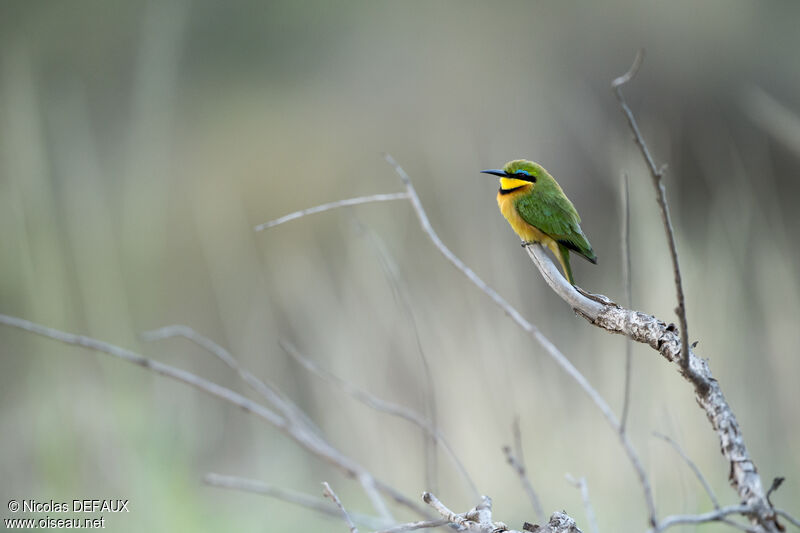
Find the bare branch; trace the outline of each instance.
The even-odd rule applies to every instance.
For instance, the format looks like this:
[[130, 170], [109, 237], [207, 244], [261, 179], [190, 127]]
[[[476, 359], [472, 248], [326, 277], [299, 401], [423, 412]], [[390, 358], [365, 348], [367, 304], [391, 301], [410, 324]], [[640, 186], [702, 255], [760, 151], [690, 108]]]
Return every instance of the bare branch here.
[[524, 465], [514, 454], [510, 446], [504, 446], [503, 451], [509, 464], [516, 472], [530, 500], [535, 513], [538, 520], [544, 522], [546, 518], [540, 500], [529, 479]]
[[323, 482], [323, 495], [328, 498], [332, 500], [339, 509], [345, 521], [349, 527], [351, 533], [358, 533], [358, 530], [351, 518], [338, 497], [327, 482]]
[[599, 533], [599, 529], [594, 511], [589, 497], [588, 486], [585, 478], [583, 477], [576, 479], [568, 473], [566, 477], [568, 481], [580, 490], [582, 500], [586, 515], [587, 520], [593, 533]]
[[621, 90], [622, 85], [628, 83], [636, 74], [643, 60], [644, 50], [639, 50], [630, 69], [623, 75], [613, 80], [612, 87], [621, 108], [627, 119], [629, 125], [650, 171], [656, 191], [658, 203], [668, 242], [672, 262], [678, 305], [676, 312], [679, 318], [682, 350], [684, 351], [682, 364], [686, 372], [691, 373], [689, 362], [689, 352], [688, 327], [683, 287], [679, 264], [678, 255], [670, 213], [663, 182], [663, 168], [658, 170], [642, 136], [635, 118], [624, 97]]
[[524, 455], [520, 422], [520, 417], [518, 413], [513, 420], [512, 425], [512, 431], [514, 447], [514, 452], [520, 464], [524, 467], [525, 465]]
[[64, 332], [22, 319], [6, 315], [0, 314], [0, 323], [17, 328], [67, 344], [75, 345], [110, 355], [152, 371], [156, 373], [187, 384], [208, 394], [238, 407], [263, 419], [276, 427], [285, 431], [288, 430], [288, 423], [284, 418], [266, 407], [254, 402], [231, 390], [181, 369], [173, 367], [145, 357], [129, 350], [90, 337]]
[[417, 426], [427, 433], [430, 437], [440, 444], [451, 459], [458, 470], [476, 494], [478, 490], [464, 466], [443, 434], [430, 422], [420, 414], [406, 407], [383, 400], [324, 369], [316, 363], [302, 354], [294, 345], [286, 341], [280, 340], [279, 344], [283, 350], [291, 356], [310, 372], [335, 385], [351, 396], [365, 405], [377, 411], [401, 418]]
[[679, 366], [681, 373], [695, 385], [695, 398], [706, 413], [719, 439], [723, 456], [729, 461], [731, 469], [730, 481], [754, 519], [767, 531], [775, 531], [774, 514], [766, 501], [760, 478], [746, 448], [739, 425], [717, 382], [712, 375], [707, 361], [697, 357], [689, 346], [690, 367], [693, 379], [683, 371], [680, 340], [673, 325], [667, 325], [653, 316], [624, 308], [602, 295], [594, 295], [590, 298], [579, 292], [560, 275], [542, 247], [537, 245], [527, 247], [527, 251], [547, 282], [576, 312], [594, 325], [610, 332], [624, 335], [637, 342], [647, 344], [660, 353], [666, 360]]
[[[275, 387], [264, 382], [239, 365], [235, 358], [227, 350], [206, 337], [199, 334], [187, 326], [174, 325], [147, 332], [142, 335], [145, 340], [156, 340], [178, 336], [183, 337], [197, 344], [216, 356], [239, 375], [245, 382], [260, 394], [277, 409], [281, 412], [295, 432], [317, 438], [324, 445], [332, 449], [324, 440], [319, 429], [298, 406]], [[394, 521], [392, 515], [384, 501], [380, 496], [373, 478], [365, 470], [355, 474], [379, 515], [388, 522]]]
[[656, 533], [662, 531], [676, 525], [685, 524], [699, 524], [717, 521], [721, 521], [724, 518], [730, 515], [737, 514], [744, 515], [749, 514], [753, 511], [748, 505], [737, 505], [722, 508], [707, 513], [692, 515], [675, 515], [669, 516], [662, 520], [655, 529]]
[[581, 533], [581, 530], [577, 526], [574, 520], [565, 513], [563, 512], [556, 512], [551, 515], [549, 523], [541, 528], [534, 530], [538, 533]]
[[188, 372], [142, 356], [134, 352], [90, 337], [64, 332], [22, 319], [0, 314], [0, 323], [69, 344], [104, 353], [145, 368], [159, 374], [192, 386], [215, 397], [232, 404], [267, 421], [292, 439], [299, 445], [339, 469], [347, 476], [358, 479], [370, 479], [370, 485], [396, 502], [413, 510], [426, 518], [429, 514], [420, 506], [389, 485], [375, 478], [363, 467], [339, 451], [319, 436], [311, 432], [304, 424], [300, 424], [295, 420], [288, 420], [263, 405], [256, 403], [233, 391]]
[[639, 68], [640, 68], [644, 58], [644, 50], [640, 49], [637, 53], [631, 66], [627, 72], [616, 78], [612, 82], [612, 88], [616, 89], [632, 80], [634, 76], [638, 73]]
[[652, 434], [670, 444], [683, 459], [693, 472], [703, 486], [711, 501], [715, 509], [720, 509], [720, 505], [717, 498], [710, 485], [697, 466], [689, 457], [683, 449], [672, 439], [668, 436], [655, 432]]
[[467, 519], [463, 516], [456, 514], [448, 508], [433, 494], [429, 492], [423, 492], [422, 497], [423, 501], [433, 507], [436, 512], [446, 519], [450, 523], [465, 527], [466, 527]]
[[497, 531], [510, 531], [504, 524], [492, 522], [492, 500], [484, 495], [483, 502], [464, 514], [456, 514], [441, 502], [436, 496], [429, 492], [423, 492], [422, 499], [432, 507], [449, 522], [463, 528], [463, 530], [484, 533], [493, 533]]
[[450, 522], [445, 519], [438, 519], [440, 520], [425, 521], [413, 522], [399, 525], [378, 531], [375, 533], [402, 533], [422, 529], [433, 528], [446, 525]]
[[[340, 518], [342, 513], [335, 505], [323, 499], [300, 492], [277, 487], [260, 481], [233, 476], [229, 476], [212, 473], [208, 473], [204, 478], [204, 483], [217, 488], [223, 488], [264, 495], [313, 510], [323, 514]], [[375, 517], [354, 513], [349, 513], [354, 521], [371, 529], [379, 529], [385, 525], [384, 521]]]
[[[424, 501], [431, 506], [451, 524], [459, 530], [480, 533], [523, 533], [516, 530], [509, 529], [503, 522], [493, 522], [492, 517], [492, 503], [490, 498], [485, 497], [483, 502], [466, 513], [456, 514], [440, 501], [436, 496], [429, 492], [424, 492], [422, 496]], [[581, 533], [577, 527], [574, 520], [562, 512], [552, 514], [548, 524], [544, 526], [535, 526], [527, 523], [522, 527], [526, 531], [535, 531], [539, 533]]]
[[[438, 460], [437, 439], [435, 435], [438, 431], [438, 415], [436, 401], [436, 391], [431, 370], [426, 353], [423, 346], [415, 313], [409, 297], [400, 280], [401, 276], [397, 265], [382, 239], [374, 231], [368, 230], [369, 242], [377, 253], [382, 270], [395, 298], [413, 331], [417, 349], [422, 365], [424, 381], [424, 400], [426, 411], [426, 418], [433, 429], [433, 433], [424, 430], [425, 458], [425, 469], [427, 490], [436, 491], [438, 484], [437, 476], [438, 470]], [[476, 501], [480, 500], [480, 494], [474, 483], [459, 462], [457, 465], [474, 495]]]
[[399, 192], [395, 193], [379, 194], [347, 199], [328, 203], [297, 211], [258, 225], [254, 227], [254, 231], [261, 231], [302, 217], [307, 215], [314, 214], [338, 208], [376, 202], [400, 200], [408, 198], [407, 193]]
[[300, 408], [273, 385], [263, 381], [241, 366], [229, 351], [210, 339], [198, 333], [188, 326], [176, 324], [145, 332], [141, 334], [142, 339], [148, 342], [176, 337], [182, 337], [196, 344], [218, 358], [241, 377], [240, 378], [289, 420], [299, 419], [308, 426], [309, 430], [320, 436], [321, 432], [317, 427]]

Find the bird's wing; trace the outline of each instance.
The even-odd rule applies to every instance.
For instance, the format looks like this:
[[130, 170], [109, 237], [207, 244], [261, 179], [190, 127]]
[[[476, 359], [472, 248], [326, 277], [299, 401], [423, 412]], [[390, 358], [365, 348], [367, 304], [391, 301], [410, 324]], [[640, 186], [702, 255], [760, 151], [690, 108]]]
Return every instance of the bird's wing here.
[[516, 207], [523, 220], [542, 231], [561, 244], [576, 252], [591, 262], [596, 263], [596, 256], [590, 244], [580, 228], [580, 217], [569, 199], [564, 194], [538, 194], [534, 193], [517, 199]]

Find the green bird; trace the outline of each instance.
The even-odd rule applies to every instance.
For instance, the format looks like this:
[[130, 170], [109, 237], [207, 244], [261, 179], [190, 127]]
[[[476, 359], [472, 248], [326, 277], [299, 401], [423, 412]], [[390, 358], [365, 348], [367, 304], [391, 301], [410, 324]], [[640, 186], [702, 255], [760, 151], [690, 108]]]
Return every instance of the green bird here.
[[497, 197], [498, 205], [502, 214], [525, 244], [540, 243], [548, 247], [559, 261], [568, 281], [574, 285], [569, 256], [569, 251], [573, 251], [596, 265], [597, 258], [579, 224], [581, 220], [575, 208], [554, 178], [539, 164], [526, 160], [514, 160], [507, 163], [502, 170], [494, 169], [480, 171], [500, 177], [500, 187]]

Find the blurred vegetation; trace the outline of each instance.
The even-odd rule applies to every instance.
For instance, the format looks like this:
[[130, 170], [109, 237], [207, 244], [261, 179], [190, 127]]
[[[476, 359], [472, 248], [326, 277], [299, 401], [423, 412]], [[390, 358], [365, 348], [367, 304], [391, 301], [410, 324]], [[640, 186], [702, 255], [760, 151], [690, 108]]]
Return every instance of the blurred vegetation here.
[[[633, 306], [673, 321], [674, 293], [670, 263], [649, 179], [608, 86], [643, 46], [648, 54], [642, 71], [626, 93], [658, 162], [668, 164], [667, 184], [686, 284], [690, 330], [733, 406], [762, 479], [789, 478], [772, 501], [789, 509], [800, 500], [799, 328], [800, 128], [800, 4], [793, 2], [327, 2], [54, 0], [8, 1], [0, 12], [0, 311], [112, 342], [243, 390], [227, 368], [184, 341], [143, 344], [138, 333], [167, 324], [184, 322], [226, 346], [254, 373], [272, 380], [309, 412], [336, 445], [412, 496], [425, 488], [423, 437], [408, 424], [371, 411], [302, 370], [276, 344], [282, 337], [337, 374], [384, 398], [425, 412], [423, 354], [432, 368], [438, 421], [483, 492], [494, 498], [497, 517], [514, 525], [534, 516], [500, 450], [519, 415], [530, 473], [548, 512], [564, 509], [582, 522], [581, 496], [563, 475], [586, 476], [602, 531], [647, 523], [640, 489], [615, 437], [583, 393], [506, 317], [447, 263], [423, 236], [408, 204], [395, 202], [324, 213], [256, 234], [251, 227], [294, 210], [351, 196], [400, 190], [400, 183], [379, 154], [390, 151], [413, 177], [434, 225], [448, 246], [543, 330], [618, 409], [622, 401], [624, 342], [588, 326], [547, 289], [495, 206], [496, 182], [476, 172], [522, 156], [539, 161], [555, 175], [580, 212], [600, 264], [573, 261], [577, 282], [587, 289], [621, 299], [620, 188], [622, 172], [631, 175]], [[278, 501], [206, 487], [199, 480], [208, 471], [252, 477], [318, 495], [327, 479], [351, 511], [371, 511], [359, 487], [257, 420], [188, 388], [103, 356], [2, 328], [0, 332], [0, 499], [127, 498], [132, 513], [106, 518], [113, 531], [343, 530], [343, 525]], [[717, 442], [686, 383], [649, 348], [636, 346], [630, 431], [652, 477], [660, 514], [707, 511], [711, 504], [679, 457], [651, 431], [669, 434], [697, 461], [723, 502], [735, 503]], [[474, 504], [452, 465], [440, 454], [440, 498], [457, 510]], [[398, 297], [385, 265], [399, 271]]]

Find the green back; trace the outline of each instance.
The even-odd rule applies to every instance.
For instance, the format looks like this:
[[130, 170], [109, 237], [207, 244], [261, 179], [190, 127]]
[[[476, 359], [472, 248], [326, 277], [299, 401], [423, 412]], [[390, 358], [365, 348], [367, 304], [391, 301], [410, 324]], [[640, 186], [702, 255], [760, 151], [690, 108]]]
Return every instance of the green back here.
[[520, 215], [526, 222], [539, 229], [565, 247], [578, 253], [592, 262], [596, 262], [596, 257], [590, 244], [580, 228], [580, 218], [575, 208], [552, 177], [545, 172], [537, 173], [538, 180], [529, 194], [521, 195], [515, 204]]

